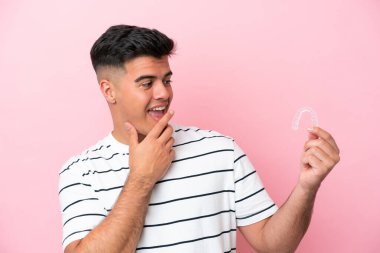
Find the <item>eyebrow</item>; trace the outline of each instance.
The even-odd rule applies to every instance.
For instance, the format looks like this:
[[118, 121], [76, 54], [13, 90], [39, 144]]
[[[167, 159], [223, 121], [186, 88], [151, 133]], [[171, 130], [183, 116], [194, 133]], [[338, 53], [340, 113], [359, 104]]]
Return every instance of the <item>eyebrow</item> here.
[[[136, 79], [135, 80], [136, 83], [144, 79], [153, 79], [157, 78], [157, 76], [151, 75], [144, 75], [140, 76]], [[164, 79], [165, 78], [172, 75], [173, 74], [172, 71], [170, 71], [164, 75]]]

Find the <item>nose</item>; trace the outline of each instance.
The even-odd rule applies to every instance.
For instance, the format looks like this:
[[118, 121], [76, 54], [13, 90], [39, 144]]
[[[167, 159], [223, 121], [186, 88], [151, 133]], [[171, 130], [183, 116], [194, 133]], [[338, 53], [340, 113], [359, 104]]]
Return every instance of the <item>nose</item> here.
[[153, 94], [153, 98], [157, 100], [167, 100], [170, 96], [170, 86], [165, 86], [163, 82], [157, 82], [155, 86], [154, 84]]

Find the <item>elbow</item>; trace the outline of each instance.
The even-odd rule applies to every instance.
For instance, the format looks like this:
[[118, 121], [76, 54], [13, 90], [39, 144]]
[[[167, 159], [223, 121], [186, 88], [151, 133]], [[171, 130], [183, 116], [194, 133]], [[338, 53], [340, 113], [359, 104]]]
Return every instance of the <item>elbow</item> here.
[[80, 239], [81, 240], [77, 240], [72, 242], [65, 247], [64, 252], [65, 253], [81, 253], [84, 251], [80, 249], [79, 245], [80, 245], [82, 240]]

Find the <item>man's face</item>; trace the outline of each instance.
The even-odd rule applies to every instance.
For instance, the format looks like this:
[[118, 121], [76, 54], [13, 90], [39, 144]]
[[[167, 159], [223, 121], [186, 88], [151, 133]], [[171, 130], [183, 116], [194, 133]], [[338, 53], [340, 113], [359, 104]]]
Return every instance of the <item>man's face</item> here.
[[168, 56], [164, 56], [159, 59], [151, 56], [142, 56], [134, 59], [125, 64], [126, 73], [120, 78], [115, 86], [115, 94], [118, 117], [121, 124], [127, 121], [132, 124], [140, 135], [146, 136], [154, 126], [168, 110], [173, 97], [173, 93], [171, 85], [171, 78], [172, 74], [168, 60]]

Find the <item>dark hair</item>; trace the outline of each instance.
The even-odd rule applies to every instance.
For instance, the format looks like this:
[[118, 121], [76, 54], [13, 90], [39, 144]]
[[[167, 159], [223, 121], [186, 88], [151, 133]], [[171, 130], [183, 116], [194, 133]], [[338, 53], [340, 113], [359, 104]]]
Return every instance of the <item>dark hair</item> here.
[[164, 34], [155, 29], [150, 29], [141, 27], [125, 25], [115, 25], [117, 26], [112, 26], [96, 40], [90, 51], [91, 59], [94, 70], [97, 71], [99, 67], [105, 66], [120, 67], [122, 68], [126, 62], [140, 56], [152, 56], [158, 58], [167, 55], [171, 56], [174, 52], [174, 42]]

